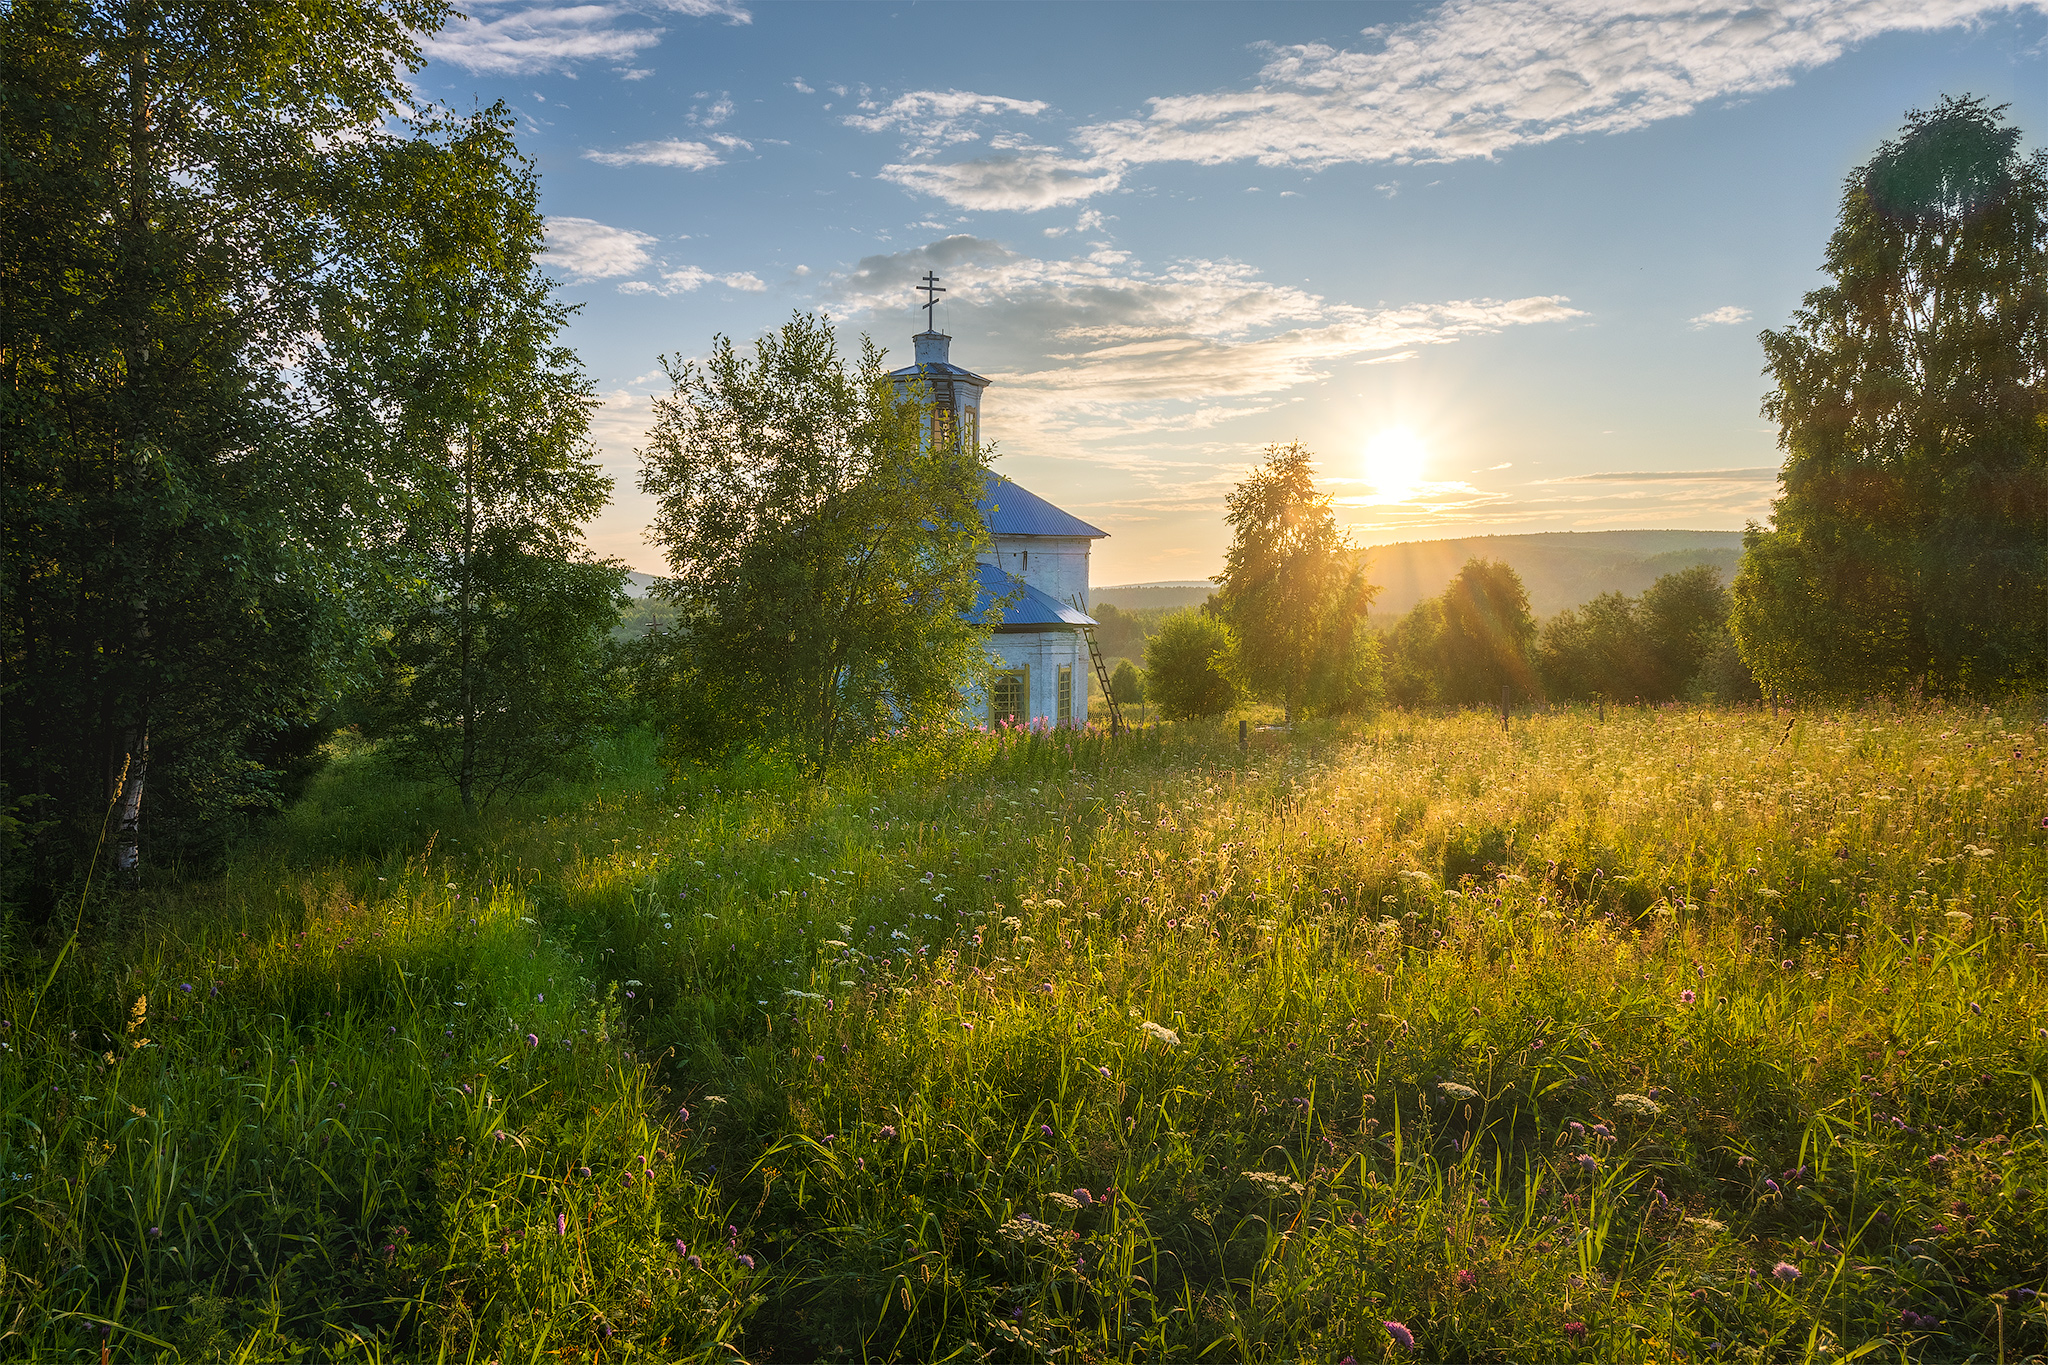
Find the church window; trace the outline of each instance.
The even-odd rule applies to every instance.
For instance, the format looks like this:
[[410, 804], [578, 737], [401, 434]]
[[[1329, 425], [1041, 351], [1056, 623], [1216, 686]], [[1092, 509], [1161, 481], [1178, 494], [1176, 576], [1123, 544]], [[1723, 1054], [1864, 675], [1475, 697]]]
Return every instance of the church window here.
[[978, 409], [970, 406], [963, 409], [961, 413], [961, 426], [963, 443], [967, 448], [972, 449], [978, 447]]
[[1025, 719], [1028, 701], [1028, 674], [1026, 670], [1019, 669], [997, 674], [993, 681], [990, 694], [990, 724], [993, 729], [1006, 722], [1019, 723]]
[[934, 405], [932, 412], [932, 433], [934, 448], [941, 448], [954, 444], [958, 436], [955, 411], [949, 406]]
[[1058, 667], [1057, 682], [1057, 705], [1056, 716], [1059, 724], [1070, 724], [1073, 719], [1073, 705], [1074, 671], [1072, 665], [1062, 665]]

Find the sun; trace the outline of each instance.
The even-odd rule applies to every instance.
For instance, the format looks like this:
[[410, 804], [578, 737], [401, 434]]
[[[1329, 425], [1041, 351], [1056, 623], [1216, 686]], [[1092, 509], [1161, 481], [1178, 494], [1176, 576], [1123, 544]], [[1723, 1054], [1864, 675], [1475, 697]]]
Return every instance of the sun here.
[[1412, 496], [1421, 482], [1428, 457], [1425, 445], [1414, 431], [1404, 426], [1395, 426], [1380, 431], [1368, 440], [1364, 449], [1365, 475], [1382, 502], [1401, 502]]

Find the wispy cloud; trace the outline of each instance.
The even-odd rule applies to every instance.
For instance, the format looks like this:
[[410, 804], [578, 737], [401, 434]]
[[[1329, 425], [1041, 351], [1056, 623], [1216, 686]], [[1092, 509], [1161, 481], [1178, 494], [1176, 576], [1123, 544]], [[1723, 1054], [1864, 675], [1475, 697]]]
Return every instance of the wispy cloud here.
[[691, 292], [705, 285], [715, 283], [740, 292], [763, 292], [767, 287], [764, 281], [750, 272], [716, 274], [694, 266], [686, 266], [678, 269], [659, 271], [660, 283], [631, 281], [618, 285], [621, 294], [655, 294], [666, 296]]
[[[946, 279], [952, 307], [972, 309], [977, 334], [1032, 339], [1002, 357], [1018, 367], [1000, 374], [1005, 428], [1046, 453], [1158, 432], [1191, 433], [1267, 410], [1345, 363], [1583, 315], [1560, 296], [1462, 300], [1368, 308], [1341, 303], [1263, 277], [1247, 264], [1194, 258], [1151, 269], [1110, 248], [1063, 260], [1032, 257], [986, 239], [958, 234], [912, 250], [866, 258], [826, 287], [823, 299], [842, 317], [905, 310], [916, 278], [934, 268]], [[960, 364], [989, 363], [963, 355]]]
[[724, 164], [717, 151], [705, 143], [675, 139], [666, 139], [636, 143], [616, 151], [585, 150], [584, 158], [609, 166], [647, 165], [689, 170], [700, 170]]
[[481, 74], [525, 74], [567, 71], [585, 62], [611, 62], [624, 80], [637, 80], [651, 73], [630, 64], [636, 54], [659, 43], [665, 30], [648, 22], [648, 10], [693, 18], [721, 18], [734, 25], [751, 23], [751, 12], [733, 0], [643, 0], [639, 3], [502, 3], [498, 0], [475, 0], [422, 44], [427, 56]]
[[981, 138], [989, 118], [1005, 115], [1036, 117], [1048, 107], [1044, 101], [1026, 100], [961, 91], [924, 91], [906, 92], [885, 103], [869, 97], [860, 100], [859, 112], [842, 116], [847, 126], [870, 132], [894, 132], [904, 139], [906, 150], [915, 155], [926, 155], [941, 147]]
[[561, 267], [577, 282], [628, 275], [643, 269], [651, 261], [647, 249], [658, 239], [636, 231], [613, 227], [588, 218], [551, 216], [546, 219], [547, 261]]
[[[459, 15], [423, 43], [428, 58], [449, 63], [475, 73], [499, 75], [559, 72], [586, 61], [629, 62], [640, 50], [659, 44], [663, 29], [650, 26], [627, 8], [611, 3], [521, 7], [496, 19]], [[489, 10], [488, 4], [471, 8]]]
[[1042, 149], [948, 166], [889, 166], [883, 174], [906, 188], [967, 208], [1044, 209], [1117, 188], [1135, 165], [1175, 161], [1211, 165], [1239, 162], [1314, 169], [1345, 163], [1432, 163], [1498, 156], [1512, 149], [1559, 139], [1626, 132], [1688, 113], [1707, 103], [1767, 91], [1881, 33], [1943, 29], [2014, 7], [2045, 8], [2042, 0], [1794, 0], [1773, 6], [1670, 0], [1454, 0], [1419, 21], [1367, 30], [1360, 51], [1314, 44], [1276, 47], [1252, 88], [1153, 98], [1146, 116], [1092, 124], [1073, 131], [1070, 150]]
[[1649, 481], [1708, 482], [1775, 482], [1780, 472], [1777, 467], [1746, 467], [1702, 470], [1604, 472], [1565, 477], [1549, 482], [1564, 483], [1633, 483]]
[[1735, 305], [1725, 305], [1695, 316], [1688, 320], [1691, 330], [1701, 330], [1711, 326], [1740, 324], [1751, 319], [1751, 310]]
[[918, 162], [884, 165], [879, 176], [911, 190], [935, 196], [957, 207], [978, 210], [1036, 210], [1074, 203], [1117, 187], [1122, 172], [1094, 161], [1033, 152], [945, 164]]
[[706, 18], [723, 18], [729, 23], [739, 25], [751, 24], [752, 15], [746, 7], [731, 0], [657, 0], [662, 8], [691, 17]]

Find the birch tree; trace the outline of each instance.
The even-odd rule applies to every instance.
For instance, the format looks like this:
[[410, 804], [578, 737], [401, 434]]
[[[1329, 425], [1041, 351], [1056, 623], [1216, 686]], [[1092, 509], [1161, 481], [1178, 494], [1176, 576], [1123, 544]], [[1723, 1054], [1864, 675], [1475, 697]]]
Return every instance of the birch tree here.
[[131, 878], [140, 865], [145, 827], [174, 847], [271, 794], [259, 751], [283, 730], [306, 723], [328, 696], [353, 628], [335, 581], [349, 566], [334, 542], [347, 479], [300, 440], [305, 414], [291, 382], [322, 275], [355, 248], [341, 222], [351, 169], [379, 139], [420, 60], [417, 40], [448, 12], [438, 0], [19, 0], [0, 9], [0, 444], [7, 530], [0, 616], [0, 783], [28, 832], [29, 879], [47, 891], [84, 860], [110, 810], [113, 866]]
[[976, 551], [986, 537], [978, 506], [987, 467], [978, 448], [926, 441], [919, 403], [899, 400], [882, 366], [882, 353], [864, 337], [857, 358], [842, 357], [829, 325], [802, 313], [757, 342], [749, 359], [721, 335], [702, 364], [664, 359], [671, 384], [642, 457], [641, 488], [657, 500], [650, 540], [663, 551], [672, 574], [656, 590], [676, 606], [677, 624], [650, 649], [646, 674], [672, 763], [682, 763], [745, 745], [785, 753], [816, 774], [858, 745], [891, 732], [951, 722], [962, 704], [963, 686], [982, 670], [987, 625], [974, 621]]

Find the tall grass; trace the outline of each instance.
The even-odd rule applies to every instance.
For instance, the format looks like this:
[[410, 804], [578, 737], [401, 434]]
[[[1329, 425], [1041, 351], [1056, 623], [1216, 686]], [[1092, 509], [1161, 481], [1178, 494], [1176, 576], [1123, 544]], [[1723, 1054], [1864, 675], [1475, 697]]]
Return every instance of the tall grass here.
[[[662, 782], [629, 737], [590, 784], [466, 821], [444, 799], [381, 775], [369, 755], [337, 763], [268, 843], [246, 850], [221, 882], [155, 908], [146, 933], [64, 965], [32, 1034], [1, 1032], [8, 1180], [2, 1259], [15, 1353], [37, 1358], [275, 1358], [301, 1351], [443, 1359], [2010, 1359], [2048, 1350], [2048, 780], [2039, 717], [1985, 709], [1804, 715], [1790, 723], [1753, 710], [1390, 717], [1362, 727], [1256, 734], [1188, 727], [1112, 742], [1102, 736], [962, 736], [877, 751], [842, 779], [809, 787], [767, 766]], [[4, 1017], [23, 1021], [43, 976], [24, 965]]]

